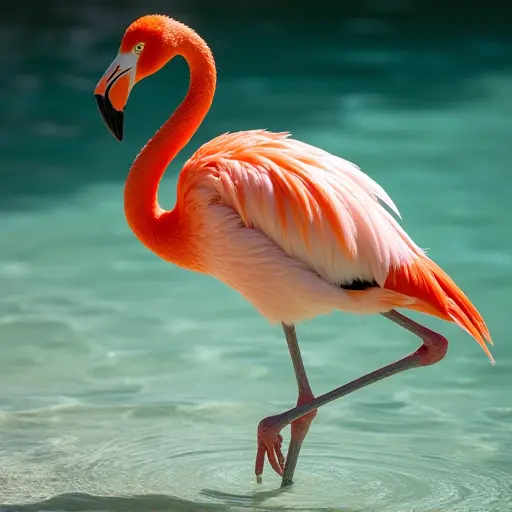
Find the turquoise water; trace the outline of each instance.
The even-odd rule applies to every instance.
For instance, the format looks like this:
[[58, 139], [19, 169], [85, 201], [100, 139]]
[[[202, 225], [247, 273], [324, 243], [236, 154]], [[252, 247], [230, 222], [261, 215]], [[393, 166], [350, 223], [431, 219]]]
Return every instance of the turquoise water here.
[[[452, 340], [447, 358], [438, 365], [393, 377], [321, 409], [305, 443], [292, 489], [279, 493], [279, 479], [267, 468], [262, 486], [255, 485], [253, 471], [259, 419], [286, 410], [296, 402], [295, 380], [280, 326], [270, 326], [235, 293], [211, 278], [181, 271], [159, 260], [139, 244], [125, 224], [122, 202], [123, 180], [137, 151], [181, 98], [186, 86], [186, 67], [180, 62], [135, 88], [126, 115], [125, 142], [117, 144], [101, 123], [92, 94], [94, 84], [115, 55], [119, 34], [132, 16], [107, 23], [98, 13], [68, 28], [40, 29], [29, 48], [21, 29], [6, 34], [25, 48], [23, 56], [9, 55], [13, 71], [4, 90], [9, 97], [1, 130], [0, 245], [0, 510], [194, 511], [207, 510], [507, 511], [512, 507], [512, 436], [510, 302], [512, 287], [510, 174], [512, 114], [512, 42], [498, 38], [464, 35], [391, 37], [385, 25], [359, 21], [304, 42], [300, 28], [284, 33], [272, 24], [244, 29], [196, 23], [215, 51], [221, 80], [214, 106], [203, 127], [170, 170], [161, 189], [161, 204], [171, 208], [179, 165], [202, 143], [221, 132], [258, 127], [291, 131], [298, 137], [358, 163], [385, 187], [400, 208], [406, 229], [456, 280], [485, 316], [495, 341], [493, 368], [476, 343], [455, 327], [427, 317], [421, 320]], [[380, 317], [357, 318], [339, 313], [298, 326], [298, 334], [314, 393], [319, 394], [413, 351], [417, 340]], [[269, 54], [260, 34], [275, 45]]]

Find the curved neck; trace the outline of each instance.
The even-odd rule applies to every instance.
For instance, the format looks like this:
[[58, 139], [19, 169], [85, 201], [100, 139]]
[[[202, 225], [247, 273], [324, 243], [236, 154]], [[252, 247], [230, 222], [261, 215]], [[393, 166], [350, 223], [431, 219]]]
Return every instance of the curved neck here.
[[[189, 141], [196, 131], [207, 114], [213, 100], [216, 84], [216, 70], [212, 53], [204, 41], [191, 29], [187, 29], [177, 53], [186, 59], [190, 72], [190, 82], [186, 97], [170, 118], [162, 126], [144, 147], [136, 158], [130, 170], [125, 187], [124, 200], [125, 216], [130, 227], [141, 242], [151, 250], [159, 254], [165, 244], [166, 250], [173, 246], [179, 251], [180, 242], [170, 240], [174, 236], [179, 237], [178, 230], [166, 228], [164, 232], [159, 221], [165, 213], [178, 228], [179, 222], [178, 206], [170, 212], [163, 211], [158, 202], [158, 192], [159, 184], [169, 164]], [[170, 255], [165, 253], [165, 259], [175, 259]]]

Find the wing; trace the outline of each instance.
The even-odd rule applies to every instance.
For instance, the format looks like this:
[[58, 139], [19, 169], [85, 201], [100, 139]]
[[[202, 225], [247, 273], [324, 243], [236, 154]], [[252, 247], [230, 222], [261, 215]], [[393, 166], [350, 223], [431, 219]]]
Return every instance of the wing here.
[[383, 188], [352, 163], [308, 144], [289, 138], [288, 133], [275, 133], [259, 130], [225, 134], [204, 145], [187, 163], [181, 176], [183, 187], [198, 186], [204, 177], [208, 176], [210, 186], [214, 186], [221, 203], [235, 210], [245, 225], [263, 233], [288, 255], [303, 262], [323, 278], [335, 284], [346, 284], [358, 279], [377, 282], [382, 287], [390, 269], [423, 253], [408, 236], [384, 205], [388, 207], [399, 217], [398, 209]]

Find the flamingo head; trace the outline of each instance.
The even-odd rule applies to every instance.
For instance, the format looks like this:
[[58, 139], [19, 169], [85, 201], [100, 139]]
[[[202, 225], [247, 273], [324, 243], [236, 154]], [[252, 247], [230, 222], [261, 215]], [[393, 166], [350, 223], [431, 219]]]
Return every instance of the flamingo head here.
[[101, 115], [108, 128], [117, 140], [121, 141], [123, 137], [123, 129], [124, 109], [133, 86], [142, 79], [158, 71], [173, 57], [177, 54], [180, 46], [179, 28], [180, 24], [164, 15], [148, 15], [140, 18], [132, 23], [127, 29], [124, 35], [117, 55], [96, 86], [94, 92]]

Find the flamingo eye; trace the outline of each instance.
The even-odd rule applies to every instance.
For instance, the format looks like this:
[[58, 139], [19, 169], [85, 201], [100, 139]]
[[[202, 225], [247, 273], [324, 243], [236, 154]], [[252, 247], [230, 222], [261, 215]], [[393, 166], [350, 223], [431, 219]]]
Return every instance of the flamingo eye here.
[[144, 48], [145, 44], [142, 42], [140, 42], [135, 45], [133, 49], [133, 52], [138, 55], [141, 53]]

